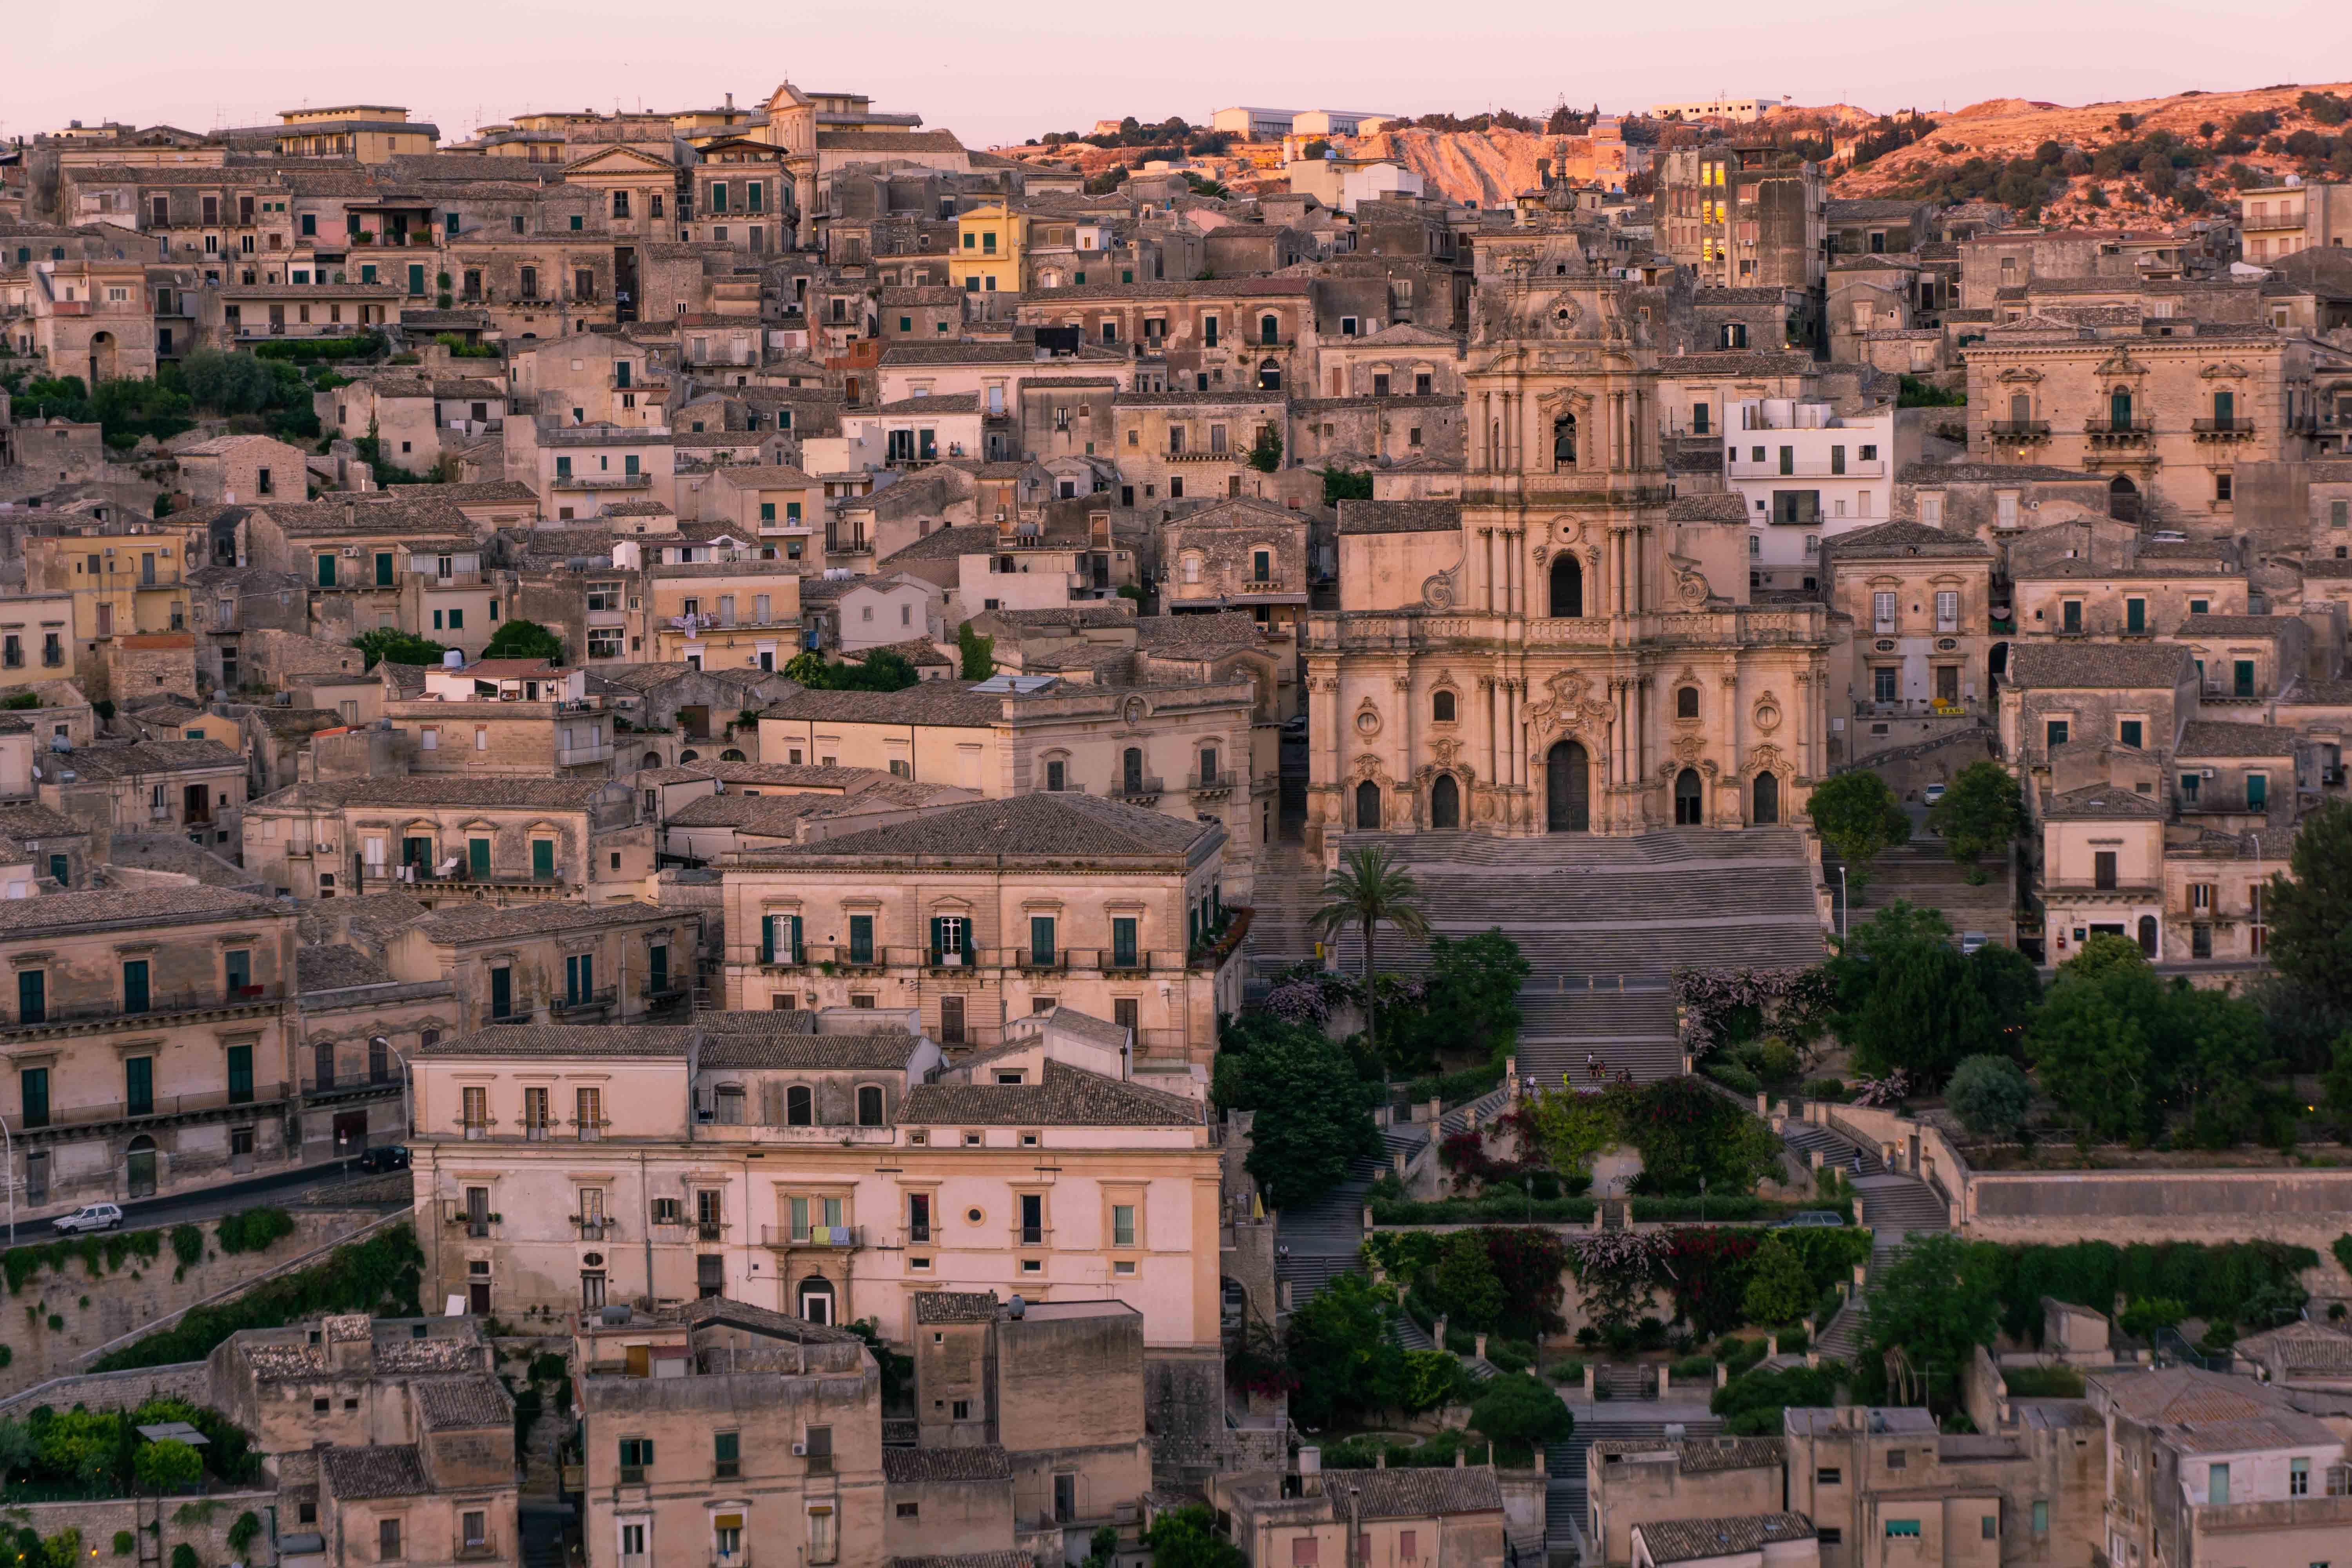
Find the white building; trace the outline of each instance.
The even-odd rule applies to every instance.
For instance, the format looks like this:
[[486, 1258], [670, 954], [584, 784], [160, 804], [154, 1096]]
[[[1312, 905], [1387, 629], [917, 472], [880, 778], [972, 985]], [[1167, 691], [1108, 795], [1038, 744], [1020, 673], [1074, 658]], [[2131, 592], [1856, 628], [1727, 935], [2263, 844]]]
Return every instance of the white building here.
[[866, 578], [840, 595], [837, 603], [840, 649], [845, 654], [923, 637], [937, 639], [942, 634], [945, 595], [938, 586], [907, 573]]
[[1212, 116], [1212, 129], [1255, 141], [1276, 140], [1292, 132], [1298, 111], [1276, 108], [1237, 106], [1216, 110]]
[[1718, 118], [1742, 122], [1759, 121], [1767, 112], [1792, 101], [1789, 97], [1760, 94], [1745, 97], [1721, 95], [1705, 100], [1654, 104], [1651, 111], [1654, 117], [1688, 119]]
[[1368, 122], [1377, 125], [1395, 122], [1400, 117], [1390, 113], [1372, 111], [1348, 111], [1322, 110], [1300, 111], [1292, 116], [1291, 132], [1302, 136], [1354, 136], [1366, 133], [1361, 128]]
[[1866, 415], [1841, 416], [1831, 404], [1763, 398], [1734, 404], [1726, 412], [1724, 470], [1729, 489], [1743, 499], [1750, 528], [1750, 567], [1761, 587], [1802, 587], [1801, 577], [1817, 566], [1822, 539], [1888, 521], [1895, 468], [1895, 412], [1890, 405]]

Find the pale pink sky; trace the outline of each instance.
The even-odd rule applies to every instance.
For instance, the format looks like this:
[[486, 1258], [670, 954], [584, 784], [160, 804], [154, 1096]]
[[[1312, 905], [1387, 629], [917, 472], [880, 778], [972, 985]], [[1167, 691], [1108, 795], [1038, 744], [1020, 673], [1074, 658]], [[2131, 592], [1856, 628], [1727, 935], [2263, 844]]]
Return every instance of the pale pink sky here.
[[1794, 5], [1718, 0], [1603, 10], [1517, 0], [1466, 6], [1379, 0], [1286, 5], [1209, 0], [1160, 5], [898, 0], [790, 5], [769, 0], [706, 0], [688, 7], [624, 0], [530, 0], [356, 10], [307, 0], [116, 0], [100, 28], [75, 6], [24, 4], [11, 20], [0, 133], [12, 136], [108, 119], [188, 127], [267, 123], [284, 107], [352, 101], [402, 103], [453, 140], [526, 109], [692, 106], [762, 99], [781, 77], [807, 87], [870, 92], [878, 108], [916, 111], [977, 147], [1090, 125], [1098, 116], [1181, 117], [1197, 123], [1228, 103], [1466, 114], [1498, 106], [1533, 113], [1559, 101], [1620, 110], [1723, 90], [1930, 110], [2006, 95], [2073, 103], [2352, 78], [2352, 7], [2335, 0], [2284, 0], [2262, 6], [2167, 0], [1995, 0], [1924, 8], [1840, 0]]

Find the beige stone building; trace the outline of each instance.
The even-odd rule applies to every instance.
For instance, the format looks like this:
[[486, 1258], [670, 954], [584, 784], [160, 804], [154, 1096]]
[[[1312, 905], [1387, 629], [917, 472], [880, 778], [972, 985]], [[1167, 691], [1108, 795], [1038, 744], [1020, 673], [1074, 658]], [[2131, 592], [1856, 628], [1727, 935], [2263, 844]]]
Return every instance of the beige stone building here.
[[2330, 1424], [2295, 1408], [2285, 1395], [2247, 1379], [2225, 1377], [2191, 1367], [2095, 1374], [2087, 1380], [2091, 1408], [2106, 1425], [2109, 1453], [2105, 1478], [2105, 1517], [2095, 1547], [2111, 1565], [2226, 1562], [2253, 1568], [2307, 1568], [2338, 1552], [2352, 1534], [2352, 1490], [2346, 1483], [2344, 1438]]
[[[510, 903], [564, 898], [600, 903], [635, 897], [653, 869], [652, 827], [638, 819], [635, 793], [625, 784], [518, 775], [427, 774], [336, 778], [299, 784], [256, 803], [244, 817], [244, 863], [257, 878], [306, 900], [405, 889], [431, 905], [457, 901]], [[488, 844], [487, 869], [477, 846]]]
[[[1232, 1541], [1252, 1568], [1283, 1568], [1292, 1564], [1353, 1562], [1388, 1568], [1421, 1563], [1500, 1563], [1507, 1560], [1504, 1498], [1500, 1479], [1492, 1466], [1326, 1471], [1312, 1448], [1301, 1451], [1298, 1473], [1245, 1470], [1216, 1475], [1208, 1485], [1211, 1508], [1232, 1520]], [[1348, 1552], [1349, 1535], [1356, 1537], [1356, 1552]]]
[[[996, 1290], [1034, 1302], [1118, 1300], [1139, 1314], [1146, 1360], [1189, 1368], [1219, 1353], [1218, 1159], [1200, 1100], [1146, 1086], [1100, 1022], [1052, 1020], [998, 1052], [944, 1071], [939, 1047], [907, 1029], [908, 1010], [701, 1014], [691, 1026], [503, 1026], [425, 1046], [414, 1059], [415, 1184], [433, 1297], [461, 1296], [475, 1314], [721, 1294], [814, 1323], [872, 1320], [888, 1340], [912, 1347], [931, 1292]], [[1055, 1181], [1037, 1180], [1043, 1150], [1057, 1163]]]
[[2233, 471], [2239, 465], [2273, 463], [2312, 456], [2306, 430], [2314, 409], [2310, 343], [2266, 327], [2225, 327], [2155, 319], [2126, 332], [2031, 316], [1990, 327], [1967, 353], [1969, 455], [1986, 461], [2049, 465], [2105, 474], [2128, 512], [2166, 525], [2228, 534], [2236, 510]]
[[1479, 827], [1500, 833], [1638, 832], [1668, 825], [1730, 826], [1795, 820], [1824, 764], [1831, 647], [1827, 611], [1815, 604], [1750, 604], [1744, 525], [1670, 520], [1658, 363], [1617, 281], [1589, 275], [1571, 238], [1534, 230], [1482, 245], [1468, 374], [1472, 453], [1460, 501], [1342, 502], [1339, 612], [1311, 616], [1305, 650], [1310, 701], [1308, 834], [1318, 846], [1336, 832]]
[[1243, 650], [1157, 668], [1158, 656], [1138, 661], [1127, 648], [1106, 645], [1101, 653], [1113, 666], [1078, 680], [1044, 670], [985, 682], [927, 681], [895, 693], [805, 690], [767, 706], [759, 719], [761, 760], [868, 768], [924, 783], [954, 784], [998, 799], [1041, 792], [1094, 795], [1160, 811], [1188, 824], [1206, 817], [1222, 824], [1227, 836], [1225, 874], [1235, 902], [1247, 900], [1261, 848], [1271, 841], [1276, 774], [1271, 662]]
[[1780, 1507], [1783, 1495], [1784, 1446], [1780, 1438], [1670, 1440], [1601, 1439], [1587, 1447], [1586, 1480], [1590, 1523], [1586, 1535], [1603, 1564], [1624, 1564], [1633, 1562], [1633, 1530], [1676, 1521], [1767, 1513]]
[[446, 906], [402, 929], [385, 942], [385, 962], [394, 978], [409, 982], [446, 979], [454, 988], [455, 1032], [467, 1033], [495, 1024], [524, 1024], [537, 1019], [563, 1024], [627, 1024], [676, 1015], [688, 999], [702, 934], [699, 916], [633, 900], [593, 905], [560, 900], [502, 907], [467, 902]]
[[[779, 671], [798, 652], [803, 575], [798, 562], [803, 535], [780, 538], [778, 558], [761, 559], [765, 548], [729, 549], [730, 559], [650, 564], [644, 568], [643, 588], [653, 662], [683, 664], [700, 668]], [[780, 558], [786, 548], [794, 552], [793, 560]]]
[[617, 1321], [583, 1309], [575, 1321], [572, 1359], [578, 1371], [584, 1457], [585, 1561], [595, 1568], [644, 1568], [687, 1562], [737, 1568], [773, 1556], [788, 1563], [881, 1568], [886, 1520], [880, 1378], [875, 1357], [856, 1335], [717, 1296], [648, 1311], [622, 1310]]
[[1241, 610], [1265, 626], [1293, 626], [1303, 621], [1308, 601], [1307, 521], [1302, 513], [1255, 500], [1237, 500], [1194, 509], [1169, 521], [1160, 530], [1160, 603], [1171, 614], [1200, 610]]
[[1842, 674], [1855, 719], [1899, 714], [1962, 714], [1987, 710], [1991, 692], [1990, 610], [1995, 552], [1978, 540], [1907, 521], [1892, 521], [1830, 537], [1823, 544], [1823, 588], [1833, 613], [1850, 621], [1850, 663]]
[[127, 1202], [277, 1169], [302, 1154], [286, 1136], [300, 1085], [287, 1005], [295, 990], [296, 936], [293, 911], [268, 900], [210, 887], [109, 889], [0, 901], [0, 951], [14, 976], [14, 994], [6, 1009], [7, 1080], [0, 1086], [0, 1109], [14, 1133], [13, 1166], [21, 1220], [98, 1201]]
[[306, 455], [299, 448], [264, 435], [217, 437], [177, 450], [182, 479], [191, 500], [197, 505], [248, 503], [275, 500], [307, 499]]
[[926, 1032], [948, 1045], [999, 1045], [1023, 1016], [1065, 1007], [1114, 1022], [1153, 1065], [1206, 1064], [1214, 1053], [1216, 1016], [1238, 1005], [1239, 976], [1228, 934], [1234, 913], [1223, 898], [1223, 828], [1067, 791], [1045, 791], [920, 813], [908, 821], [787, 848], [744, 854], [726, 868], [727, 994], [730, 1007], [851, 1005], [918, 1011]]

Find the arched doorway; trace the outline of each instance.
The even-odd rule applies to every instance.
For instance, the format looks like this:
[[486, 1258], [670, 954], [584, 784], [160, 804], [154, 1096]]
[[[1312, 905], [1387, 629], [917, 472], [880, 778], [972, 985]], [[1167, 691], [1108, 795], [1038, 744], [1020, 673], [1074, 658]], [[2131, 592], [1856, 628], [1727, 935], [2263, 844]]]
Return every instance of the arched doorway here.
[[142, 1134], [131, 1139], [126, 1150], [126, 1196], [132, 1200], [154, 1196], [157, 1189], [157, 1147], [152, 1136]]
[[656, 769], [663, 766], [658, 752], [649, 752], [644, 754], [640, 766], [646, 769]]
[[698, 757], [698, 752], [693, 750], [688, 750], [681, 752], [678, 760], [681, 764], [696, 761]]
[[2108, 488], [2108, 503], [2110, 518], [2136, 524], [2142, 520], [2142, 497], [2137, 486], [2126, 476], [2118, 474], [2112, 479]]
[[721, 752], [719, 760], [723, 761], [739, 763], [746, 760], [744, 753], [739, 749], [730, 748]]
[[1768, 771], [1757, 774], [1752, 786], [1751, 825], [1777, 825], [1780, 821], [1780, 792], [1777, 774]]
[[1590, 832], [1590, 761], [1585, 748], [1576, 741], [1562, 741], [1552, 748], [1547, 757], [1547, 830], [1550, 832]]
[[1572, 552], [1563, 551], [1554, 558], [1549, 570], [1549, 615], [1559, 619], [1580, 617], [1584, 614], [1581, 567]]
[[1677, 773], [1674, 784], [1675, 825], [1681, 826], [1703, 825], [1704, 816], [1704, 798], [1702, 783], [1696, 769], [1685, 768]]
[[798, 1314], [804, 1321], [828, 1325], [836, 1322], [834, 1286], [821, 1276], [812, 1275], [802, 1279], [796, 1289]]
[[2151, 915], [2142, 915], [2137, 921], [2137, 940], [2143, 954], [2152, 962], [2158, 956], [2158, 928], [2157, 919]]
[[1378, 831], [1382, 826], [1381, 789], [1375, 781], [1364, 780], [1358, 785], [1355, 794], [1355, 828], [1360, 831]]
[[1460, 826], [1460, 805], [1459, 788], [1452, 774], [1439, 774], [1433, 783], [1430, 798], [1430, 826], [1433, 829], [1454, 829]]
[[90, 339], [89, 349], [90, 387], [93, 393], [100, 382], [118, 377], [118, 343], [113, 333], [100, 331]]
[[1280, 391], [1282, 384], [1282, 372], [1279, 364], [1276, 360], [1269, 358], [1261, 363], [1257, 374], [1258, 389], [1264, 391]]

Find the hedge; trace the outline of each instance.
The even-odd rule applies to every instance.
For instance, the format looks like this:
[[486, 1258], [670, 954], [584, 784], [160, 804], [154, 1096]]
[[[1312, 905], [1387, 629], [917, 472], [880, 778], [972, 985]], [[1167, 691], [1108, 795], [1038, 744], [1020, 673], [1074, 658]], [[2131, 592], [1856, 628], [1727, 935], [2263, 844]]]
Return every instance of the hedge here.
[[221, 1305], [191, 1309], [174, 1326], [149, 1335], [99, 1359], [89, 1370], [102, 1373], [198, 1361], [235, 1332], [249, 1329], [281, 1327], [321, 1313], [364, 1311], [375, 1316], [422, 1316], [418, 1297], [425, 1258], [410, 1226], [402, 1223], [365, 1241], [339, 1247], [321, 1264], [268, 1281], [243, 1296]]
[[2299, 1308], [2305, 1296], [2296, 1277], [2320, 1261], [2315, 1250], [2271, 1241], [2250, 1241], [2208, 1245], [2182, 1241], [2126, 1245], [2086, 1241], [2061, 1246], [1976, 1244], [1993, 1255], [2005, 1330], [2016, 1341], [2040, 1343], [2043, 1297], [2106, 1312], [2115, 1312], [2118, 1301], [2158, 1297], [2180, 1302], [2190, 1318], [2268, 1327], [2263, 1319]]
[[299, 363], [373, 359], [389, 345], [383, 334], [370, 332], [354, 336], [329, 338], [274, 339], [256, 344], [253, 351], [257, 357]]
[[1598, 1209], [1595, 1200], [1588, 1198], [1564, 1198], [1546, 1200], [1486, 1196], [1479, 1198], [1416, 1202], [1373, 1199], [1370, 1205], [1375, 1226], [1449, 1224], [1551, 1222], [1590, 1224]]

